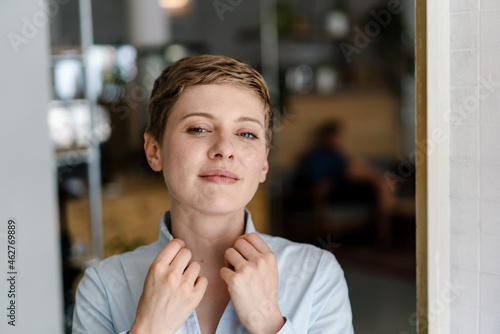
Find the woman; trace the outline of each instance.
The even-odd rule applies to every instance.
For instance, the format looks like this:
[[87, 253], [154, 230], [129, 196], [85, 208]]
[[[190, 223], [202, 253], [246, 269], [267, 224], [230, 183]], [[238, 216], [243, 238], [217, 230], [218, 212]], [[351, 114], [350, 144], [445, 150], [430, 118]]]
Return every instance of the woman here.
[[73, 329], [74, 333], [275, 333], [352, 333], [351, 312], [343, 272], [332, 254], [310, 245], [299, 244], [255, 232], [250, 214], [245, 207], [254, 195], [260, 182], [265, 181], [269, 166], [267, 159], [272, 139], [272, 112], [268, 89], [259, 73], [247, 65], [229, 57], [205, 55], [186, 57], [166, 68], [155, 82], [148, 109], [149, 121], [145, 136], [145, 151], [149, 164], [154, 171], [162, 171], [170, 196], [170, 210], [162, 216], [159, 241], [118, 256], [113, 256], [87, 269], [77, 291]]

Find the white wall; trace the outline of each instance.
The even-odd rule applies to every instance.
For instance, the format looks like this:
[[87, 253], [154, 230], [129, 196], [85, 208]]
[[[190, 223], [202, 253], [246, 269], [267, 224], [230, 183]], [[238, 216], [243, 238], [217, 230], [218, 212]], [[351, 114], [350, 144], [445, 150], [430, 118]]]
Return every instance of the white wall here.
[[428, 5], [428, 57], [429, 131], [442, 129], [445, 139], [429, 155], [429, 307], [430, 333], [479, 334], [499, 333], [500, 327], [500, 95], [500, 3], [496, 0], [450, 0], [438, 1], [429, 0]]
[[[38, 0], [18, 0], [14, 1], [2, 1], [0, 5], [0, 94], [0, 243], [0, 333], [34, 333], [49, 334], [62, 333], [62, 298], [58, 220], [56, 212], [55, 172], [47, 125], [47, 103], [49, 99], [48, 44], [47, 15], [42, 11]], [[7, 296], [8, 287], [6, 278], [7, 266], [7, 223], [9, 218], [14, 218], [18, 225], [16, 248], [16, 327], [7, 325], [7, 307], [10, 300]], [[9, 39], [17, 38], [22, 42], [15, 49]]]
[[[443, 301], [441, 296], [446, 293], [446, 284], [450, 282], [450, 214], [449, 210], [450, 192], [450, 158], [450, 123], [444, 119], [443, 115], [450, 110], [450, 75], [449, 60], [450, 56], [449, 45], [450, 32], [449, 27], [449, 0], [437, 1], [427, 0], [427, 7], [427, 88], [428, 108], [427, 112], [428, 138], [428, 234], [428, 307], [429, 334], [450, 333], [450, 304], [448, 300]], [[422, 143], [417, 143], [417, 147], [422, 147]]]

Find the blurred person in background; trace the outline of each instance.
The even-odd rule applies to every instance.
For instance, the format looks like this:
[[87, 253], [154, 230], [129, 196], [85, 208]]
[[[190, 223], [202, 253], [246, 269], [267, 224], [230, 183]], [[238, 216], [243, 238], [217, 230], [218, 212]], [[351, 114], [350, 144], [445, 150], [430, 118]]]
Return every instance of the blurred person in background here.
[[314, 214], [316, 219], [321, 220], [327, 219], [329, 209], [334, 205], [344, 205], [352, 203], [363, 204], [369, 207], [375, 224], [377, 242], [383, 246], [391, 242], [391, 229], [389, 216], [394, 197], [389, 185], [381, 172], [362, 159], [349, 158], [343, 148], [343, 139], [342, 126], [339, 121], [331, 121], [322, 125], [316, 130], [314, 147], [305, 154], [298, 166], [293, 186], [302, 194], [301, 199], [304, 203]]
[[337, 334], [353, 333], [351, 311], [347, 288], [342, 269], [331, 253], [311, 245], [301, 244], [256, 232], [249, 211], [245, 208], [254, 195], [260, 182], [264, 182], [269, 168], [267, 159], [272, 140], [272, 110], [267, 86], [259, 73], [249, 66], [230, 57], [205, 55], [186, 57], [166, 68], [155, 82], [148, 110], [149, 122], [144, 136], [146, 157], [152, 169], [163, 174], [170, 196], [170, 209], [161, 218], [159, 239], [154, 243], [124, 254], [110, 257], [88, 268], [77, 289], [73, 333], [327, 333]]

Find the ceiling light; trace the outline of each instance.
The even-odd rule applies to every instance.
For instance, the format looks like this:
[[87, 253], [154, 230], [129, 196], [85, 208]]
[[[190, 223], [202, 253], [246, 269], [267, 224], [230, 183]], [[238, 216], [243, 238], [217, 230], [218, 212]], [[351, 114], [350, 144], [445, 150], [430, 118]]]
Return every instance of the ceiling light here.
[[169, 9], [179, 9], [185, 7], [189, 4], [190, 0], [159, 0], [159, 4], [162, 8]]

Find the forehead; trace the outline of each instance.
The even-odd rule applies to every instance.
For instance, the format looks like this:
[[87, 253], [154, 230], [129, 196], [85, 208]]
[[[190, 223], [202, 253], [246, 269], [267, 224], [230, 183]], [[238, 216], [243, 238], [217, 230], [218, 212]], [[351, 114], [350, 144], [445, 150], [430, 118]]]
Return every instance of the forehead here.
[[210, 84], [206, 85], [197, 85], [191, 86], [185, 89], [178, 100], [173, 107], [171, 117], [175, 118], [180, 117], [186, 113], [195, 111], [212, 113], [216, 116], [225, 116], [246, 114], [264, 119], [265, 117], [265, 109], [264, 104], [258, 95], [252, 90], [233, 84]]

